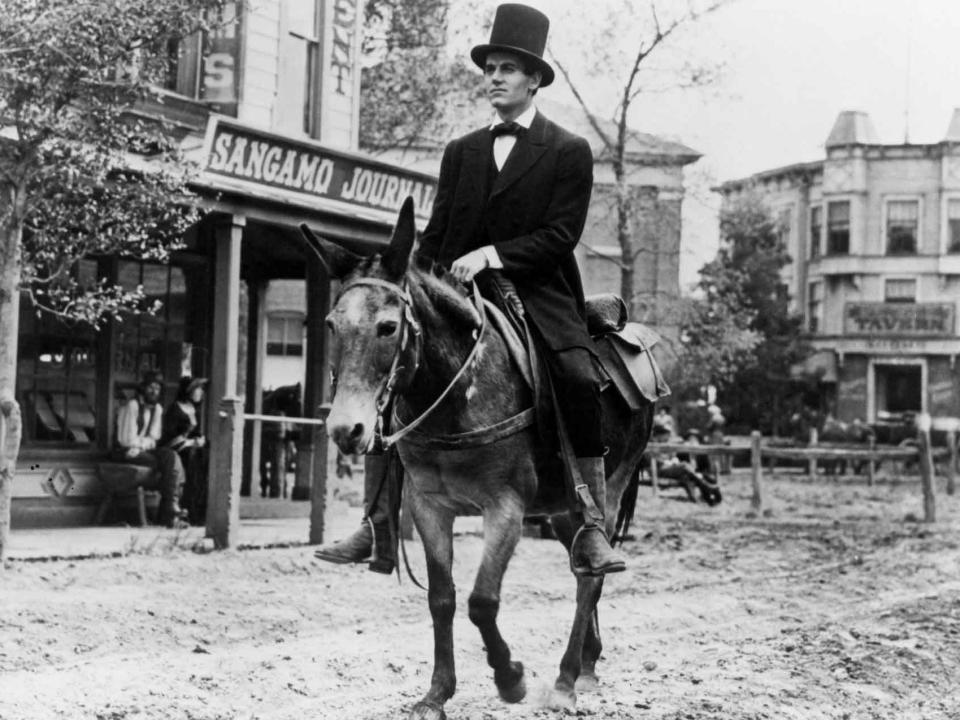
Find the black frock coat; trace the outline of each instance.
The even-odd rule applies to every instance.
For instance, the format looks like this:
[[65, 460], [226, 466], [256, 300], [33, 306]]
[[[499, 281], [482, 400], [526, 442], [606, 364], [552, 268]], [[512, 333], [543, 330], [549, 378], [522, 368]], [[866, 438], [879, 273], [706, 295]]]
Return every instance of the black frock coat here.
[[586, 140], [561, 128], [537, 112], [529, 129], [516, 142], [499, 174], [492, 170], [492, 138], [488, 126], [450, 142], [444, 152], [432, 215], [420, 239], [420, 253], [449, 267], [458, 257], [486, 245], [494, 246], [503, 263], [502, 273], [514, 283], [529, 319], [553, 351], [574, 347], [593, 348], [586, 327], [583, 286], [574, 253], [585, 224], [592, 187], [593, 154]]

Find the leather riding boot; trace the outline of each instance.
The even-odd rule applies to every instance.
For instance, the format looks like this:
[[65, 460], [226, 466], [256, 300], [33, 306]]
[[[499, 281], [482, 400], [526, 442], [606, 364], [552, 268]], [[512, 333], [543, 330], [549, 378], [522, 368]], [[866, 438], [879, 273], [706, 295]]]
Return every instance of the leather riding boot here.
[[399, 510], [399, 486], [393, 479], [396, 471], [394, 464], [400, 462], [394, 451], [380, 454], [367, 454], [364, 460], [364, 499], [366, 512], [359, 529], [344, 539], [318, 548], [313, 555], [319, 559], [340, 564], [367, 562], [371, 571], [390, 574], [396, 565], [397, 543], [396, 527]]
[[575, 459], [585, 488], [578, 488], [577, 497], [584, 490], [589, 493], [595, 507], [590, 507], [588, 503], [581, 501], [579, 511], [582, 515], [583, 523], [576, 533], [571, 544], [570, 555], [571, 570], [577, 575], [601, 576], [610, 573], [624, 571], [626, 566], [622, 554], [611, 546], [605, 532], [603, 513], [605, 505], [605, 472], [603, 457], [579, 457]]

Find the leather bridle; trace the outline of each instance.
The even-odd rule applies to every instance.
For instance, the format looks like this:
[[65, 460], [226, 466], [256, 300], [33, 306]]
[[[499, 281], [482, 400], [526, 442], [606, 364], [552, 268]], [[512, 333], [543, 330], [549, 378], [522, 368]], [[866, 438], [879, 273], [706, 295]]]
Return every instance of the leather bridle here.
[[385, 288], [399, 298], [405, 308], [402, 314], [400, 336], [390, 369], [378, 390], [376, 402], [377, 416], [376, 433], [379, 437], [381, 446], [386, 449], [413, 431], [426, 420], [449, 395], [454, 387], [463, 377], [476, 360], [487, 325], [487, 318], [477, 285], [472, 283], [475, 306], [480, 314], [481, 322], [479, 329], [475, 331], [476, 340], [467, 357], [455, 375], [433, 403], [411, 422], [396, 432], [388, 435], [383, 434], [384, 420], [383, 415], [398, 391], [405, 389], [413, 379], [419, 367], [422, 348], [422, 330], [413, 312], [413, 301], [404, 279], [404, 285], [378, 278], [358, 278], [344, 285], [340, 292], [340, 296], [352, 287], [369, 286]]

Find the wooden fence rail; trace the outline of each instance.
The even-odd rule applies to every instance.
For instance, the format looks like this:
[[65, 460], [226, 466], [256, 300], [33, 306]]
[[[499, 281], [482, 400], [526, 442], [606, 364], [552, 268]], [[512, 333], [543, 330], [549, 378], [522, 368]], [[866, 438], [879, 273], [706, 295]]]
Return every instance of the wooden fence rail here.
[[[918, 428], [916, 446], [882, 446], [871, 443], [866, 446], [827, 443], [804, 446], [779, 446], [762, 437], [759, 432], [752, 433], [747, 443], [740, 439], [727, 444], [649, 443], [647, 453], [651, 460], [660, 454], [687, 453], [691, 455], [724, 456], [728, 457], [749, 454], [752, 480], [751, 508], [757, 513], [763, 508], [763, 461], [790, 460], [807, 462], [810, 476], [816, 476], [818, 462], [866, 463], [869, 486], [875, 483], [876, 464], [883, 461], [918, 462], [924, 503], [924, 518], [926, 522], [935, 522], [935, 502], [933, 478], [936, 473], [935, 459], [946, 459], [946, 493], [952, 495], [955, 491], [958, 456], [958, 442], [955, 432], [947, 433], [947, 448], [933, 448], [930, 439], [930, 426], [921, 424]], [[658, 492], [658, 481], [655, 461], [651, 463], [651, 474], [654, 493]]]

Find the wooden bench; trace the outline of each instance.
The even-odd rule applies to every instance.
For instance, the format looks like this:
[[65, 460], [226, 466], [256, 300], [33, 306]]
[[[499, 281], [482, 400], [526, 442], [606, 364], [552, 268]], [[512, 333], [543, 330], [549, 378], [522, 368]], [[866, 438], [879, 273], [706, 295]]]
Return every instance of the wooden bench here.
[[146, 495], [150, 493], [159, 497], [159, 492], [143, 487], [147, 485], [153, 485], [157, 471], [151, 468], [127, 463], [99, 463], [96, 468], [104, 490], [104, 495], [97, 512], [95, 520], [96, 525], [102, 524], [108, 511], [115, 500], [121, 498], [135, 496], [140, 527], [148, 524]]

